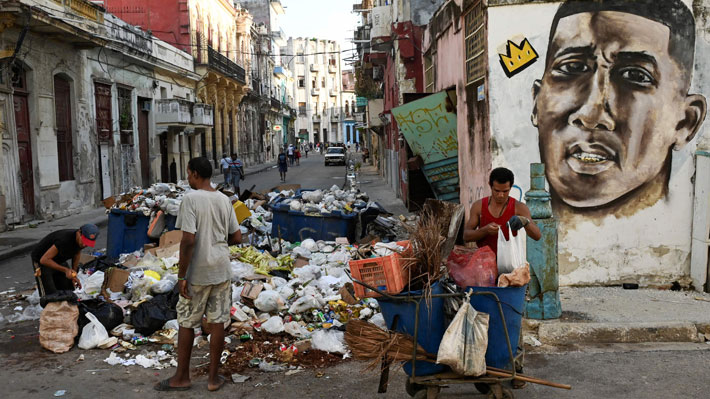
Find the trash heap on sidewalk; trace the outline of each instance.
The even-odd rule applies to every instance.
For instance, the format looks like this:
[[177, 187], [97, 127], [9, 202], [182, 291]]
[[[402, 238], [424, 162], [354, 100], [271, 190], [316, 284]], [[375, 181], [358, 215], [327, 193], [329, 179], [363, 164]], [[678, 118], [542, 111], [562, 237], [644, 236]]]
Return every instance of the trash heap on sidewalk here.
[[[356, 297], [354, 287], [347, 273], [350, 259], [361, 259], [366, 251], [373, 258], [405, 249], [395, 243], [372, 243], [405, 233], [401, 221], [386, 213], [378, 204], [370, 202], [366, 194], [333, 187], [328, 190], [281, 189], [264, 195], [254, 193], [242, 202], [232, 197], [243, 234], [243, 244], [230, 247], [232, 279], [232, 321], [224, 328], [228, 332], [226, 349], [221, 360], [235, 374], [251, 366], [267, 372], [306, 367], [324, 367], [349, 357], [349, 351], [344, 341], [345, 326], [348, 321], [357, 319], [385, 327], [376, 298]], [[179, 296], [176, 289], [181, 231], [164, 231], [157, 244], [147, 245], [134, 252], [121, 254], [118, 259], [88, 258], [78, 276], [82, 288], [73, 293], [78, 301], [77, 332], [80, 349], [100, 348], [110, 351], [105, 359], [108, 365], [139, 366], [158, 369], [175, 365], [178, 328], [175, 309]], [[330, 240], [308, 238], [298, 242], [290, 242], [273, 235], [273, 209], [275, 204], [302, 211], [309, 217], [339, 213], [357, 215], [366, 213], [369, 219], [357, 223], [357, 237], [367, 232], [365, 245], [340, 236]], [[122, 209], [154, 214], [160, 210], [169, 213], [179, 209], [181, 198], [190, 187], [157, 184], [146, 190], [135, 190], [110, 205]], [[40, 333], [41, 340], [51, 340], [49, 330], [41, 326], [51, 326], [52, 317], [67, 311], [52, 307], [42, 313]], [[379, 238], [376, 230], [366, 228], [377, 217], [391, 224]], [[204, 324], [195, 338], [194, 346], [205, 347], [210, 336]], [[72, 343], [55, 352], [70, 350]], [[34, 304], [32, 312], [39, 314], [40, 308]]]

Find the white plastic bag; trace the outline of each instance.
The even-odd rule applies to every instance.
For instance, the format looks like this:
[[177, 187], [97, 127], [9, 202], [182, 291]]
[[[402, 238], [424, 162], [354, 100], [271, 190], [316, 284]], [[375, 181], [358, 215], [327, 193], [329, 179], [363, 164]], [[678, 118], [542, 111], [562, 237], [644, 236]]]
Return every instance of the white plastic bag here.
[[88, 349], [93, 349], [109, 339], [108, 333], [105, 328], [93, 314], [88, 311], [85, 315], [89, 320], [91, 322], [84, 327], [78, 344], [79, 348], [87, 350]]
[[449, 366], [458, 373], [467, 376], [476, 376], [484, 374], [486, 370], [485, 356], [488, 344], [488, 337], [489, 315], [475, 310], [471, 305], [468, 295], [441, 340], [437, 356], [436, 364], [444, 364]]
[[347, 350], [344, 339], [344, 333], [336, 330], [318, 330], [312, 334], [312, 347], [317, 350], [321, 350], [326, 352], [333, 353], [345, 354]]
[[[517, 232], [517, 236], [513, 236], [508, 223], [505, 227], [501, 226], [498, 231], [497, 250], [497, 262], [498, 274], [510, 273], [515, 269], [524, 265], [526, 261], [525, 248], [525, 231], [522, 229]], [[506, 240], [502, 230], [504, 228], [508, 229], [508, 236], [511, 240]]]
[[284, 331], [284, 324], [282, 318], [278, 316], [271, 316], [266, 322], [262, 324], [262, 329], [271, 334], [276, 334], [280, 333]]
[[263, 312], [269, 312], [283, 310], [286, 306], [284, 301], [281, 297], [278, 292], [271, 290], [267, 290], [261, 292], [258, 296], [254, 302], [255, 307]]

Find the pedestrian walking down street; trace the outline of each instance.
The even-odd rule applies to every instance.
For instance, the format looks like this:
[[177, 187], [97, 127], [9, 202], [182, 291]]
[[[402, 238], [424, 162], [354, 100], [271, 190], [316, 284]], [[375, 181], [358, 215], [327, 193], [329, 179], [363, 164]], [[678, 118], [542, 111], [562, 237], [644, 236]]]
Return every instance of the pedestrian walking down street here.
[[309, 146], [310, 145], [306, 145], [304, 151], [305, 149], [305, 158], [308, 158]]
[[288, 163], [286, 154], [282, 151], [278, 155], [277, 159], [277, 163], [282, 183], [286, 180], [286, 173], [288, 169]]
[[191, 388], [190, 361], [194, 338], [194, 329], [201, 326], [203, 318], [206, 316], [207, 332], [210, 336], [210, 356], [207, 387], [209, 391], [218, 391], [225, 383], [225, 379], [219, 375], [220, 359], [224, 346], [224, 324], [230, 320], [231, 300], [231, 274], [228, 246], [241, 243], [241, 232], [233, 209], [228, 197], [212, 188], [210, 180], [213, 168], [207, 158], [200, 157], [189, 160], [187, 168], [188, 183], [195, 191], [187, 192], [183, 198], [175, 226], [183, 232], [180, 247], [178, 279], [177, 285], [180, 295], [176, 309], [179, 327], [177, 348], [178, 356], [176, 373], [172, 376], [155, 385], [154, 389], [160, 391], [183, 391]]
[[230, 179], [230, 183], [234, 189], [237, 196], [240, 192], [240, 181], [244, 179], [244, 174], [243, 165], [242, 161], [238, 158], [237, 154], [232, 154], [231, 160], [229, 166]]
[[220, 158], [220, 167], [222, 174], [223, 172], [224, 179], [224, 183], [225, 185], [230, 184], [230, 173], [229, 166], [231, 162], [231, 158], [228, 157], [226, 153], [223, 153], [223, 156], [221, 160]]
[[292, 166], [294, 165], [295, 150], [293, 145], [291, 144], [290, 144], [287, 151], [288, 155], [289, 165]]
[[[31, 259], [40, 298], [63, 290], [73, 291], [76, 287], [80, 289], [81, 285], [77, 277], [80, 253], [82, 249], [88, 246], [93, 248], [99, 232], [98, 226], [91, 224], [85, 224], [79, 229], [68, 229], [55, 231], [47, 235], [36, 245], [31, 254]], [[72, 259], [71, 269], [66, 262]]]
[[300, 163], [301, 153], [299, 149], [296, 149], [294, 152], [294, 156], [296, 165], [299, 166], [300, 166]]

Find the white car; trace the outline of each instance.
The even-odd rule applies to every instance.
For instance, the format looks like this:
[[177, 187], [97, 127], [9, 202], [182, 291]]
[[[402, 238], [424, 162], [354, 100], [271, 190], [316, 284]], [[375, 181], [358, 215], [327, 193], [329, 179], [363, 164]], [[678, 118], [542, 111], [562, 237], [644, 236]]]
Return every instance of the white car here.
[[346, 165], [345, 148], [341, 147], [329, 147], [325, 154], [325, 166], [332, 164], [339, 164]]

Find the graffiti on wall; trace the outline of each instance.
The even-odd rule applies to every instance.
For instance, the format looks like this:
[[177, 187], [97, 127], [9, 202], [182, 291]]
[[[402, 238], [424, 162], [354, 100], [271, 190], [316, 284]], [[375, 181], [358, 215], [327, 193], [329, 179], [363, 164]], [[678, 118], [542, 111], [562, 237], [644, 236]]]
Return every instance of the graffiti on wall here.
[[539, 134], [539, 148], [556, 208], [580, 214], [603, 214], [630, 215], [659, 201], [667, 195], [673, 151], [681, 148], [693, 139], [705, 118], [707, 106], [705, 96], [689, 93], [694, 62], [695, 22], [691, 12], [681, 0], [659, 2], [648, 0], [632, 1], [609, 0], [592, 2], [568, 0], [558, 8], [552, 21], [543, 76], [533, 84], [533, 106], [531, 119]]
[[516, 45], [513, 41], [509, 40], [506, 45], [506, 54], [499, 54], [500, 62], [504, 72], [509, 78], [521, 72], [534, 63], [538, 59], [538, 55], [526, 37], [520, 45]]

